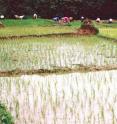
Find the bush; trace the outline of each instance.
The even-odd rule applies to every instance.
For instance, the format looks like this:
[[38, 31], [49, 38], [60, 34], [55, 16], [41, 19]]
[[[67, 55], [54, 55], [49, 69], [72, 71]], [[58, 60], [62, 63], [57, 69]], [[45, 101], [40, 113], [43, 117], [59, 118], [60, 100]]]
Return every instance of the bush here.
[[2, 104], [0, 102], [0, 124], [14, 124], [14, 120], [10, 112], [8, 112], [7, 108]]
[[77, 33], [81, 35], [95, 35], [99, 33], [99, 30], [95, 27], [94, 26], [91, 20], [89, 19], [85, 19], [82, 24], [80, 28], [80, 30], [79, 28]]

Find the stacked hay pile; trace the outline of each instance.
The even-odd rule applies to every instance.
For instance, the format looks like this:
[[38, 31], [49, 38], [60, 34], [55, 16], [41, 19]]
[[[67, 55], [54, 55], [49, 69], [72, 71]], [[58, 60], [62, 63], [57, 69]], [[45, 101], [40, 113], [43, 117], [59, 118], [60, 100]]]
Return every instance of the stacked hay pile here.
[[77, 30], [77, 34], [80, 35], [95, 35], [99, 33], [99, 30], [95, 27], [94, 26], [91, 20], [89, 19], [85, 19], [82, 24], [80, 28]]

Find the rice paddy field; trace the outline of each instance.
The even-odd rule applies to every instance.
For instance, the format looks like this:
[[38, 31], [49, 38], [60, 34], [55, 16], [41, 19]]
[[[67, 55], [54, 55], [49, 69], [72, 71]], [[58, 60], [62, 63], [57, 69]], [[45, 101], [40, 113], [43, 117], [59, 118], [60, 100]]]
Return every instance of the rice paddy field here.
[[[109, 24], [98, 24], [94, 22], [95, 26], [99, 28], [99, 34], [95, 36], [65, 36], [43, 37], [35, 38], [37, 37], [17, 38], [9, 38], [9, 36], [19, 36], [38, 35], [58, 33], [64, 33], [75, 32], [77, 28], [79, 28], [81, 24], [80, 21], [72, 22], [70, 26], [61, 26], [50, 20], [31, 20], [1, 20], [7, 26], [3, 29], [0, 29], [0, 102], [5, 104], [9, 110], [12, 114], [15, 120], [15, 124], [116, 124], [117, 122], [117, 64], [117, 23]], [[34, 70], [40, 71], [39, 70], [43, 71], [43, 75], [35, 72]], [[44, 74], [45, 69], [49, 71]], [[2, 37], [7, 37], [7, 39], [2, 39]], [[81, 72], [82, 67], [86, 67]], [[50, 73], [53, 69], [55, 73]], [[25, 73], [29, 71], [33, 74]], [[87, 68], [91, 68], [87, 71], [85, 69]], [[24, 72], [19, 74], [18, 75], [19, 71]], [[15, 69], [16, 73], [12, 74]]]

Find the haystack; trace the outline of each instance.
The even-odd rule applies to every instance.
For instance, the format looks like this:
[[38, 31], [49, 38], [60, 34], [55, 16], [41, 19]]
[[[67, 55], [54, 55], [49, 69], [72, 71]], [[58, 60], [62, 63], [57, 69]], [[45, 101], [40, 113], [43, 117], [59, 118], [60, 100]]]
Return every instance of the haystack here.
[[80, 35], [95, 35], [99, 33], [99, 30], [95, 27], [94, 26], [91, 20], [89, 19], [85, 19], [82, 24], [80, 28], [77, 30], [77, 34]]

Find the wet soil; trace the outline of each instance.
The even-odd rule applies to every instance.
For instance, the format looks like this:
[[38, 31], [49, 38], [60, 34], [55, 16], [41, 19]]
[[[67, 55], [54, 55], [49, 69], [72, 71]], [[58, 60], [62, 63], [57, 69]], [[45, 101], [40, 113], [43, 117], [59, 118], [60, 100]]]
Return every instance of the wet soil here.
[[55, 68], [48, 70], [50, 69], [45, 69], [29, 70], [23, 70], [17, 69], [9, 71], [0, 71], [0, 77], [12, 77], [24, 75], [34, 75], [34, 74], [38, 75], [42, 75], [44, 76], [52, 74], [62, 74], [73, 73], [77, 72], [82, 73], [93, 72], [102, 71], [117, 70], [117, 65], [113, 65], [101, 66], [92, 65], [90, 66], [78, 65], [73, 68], [63, 67], [53, 67]]

